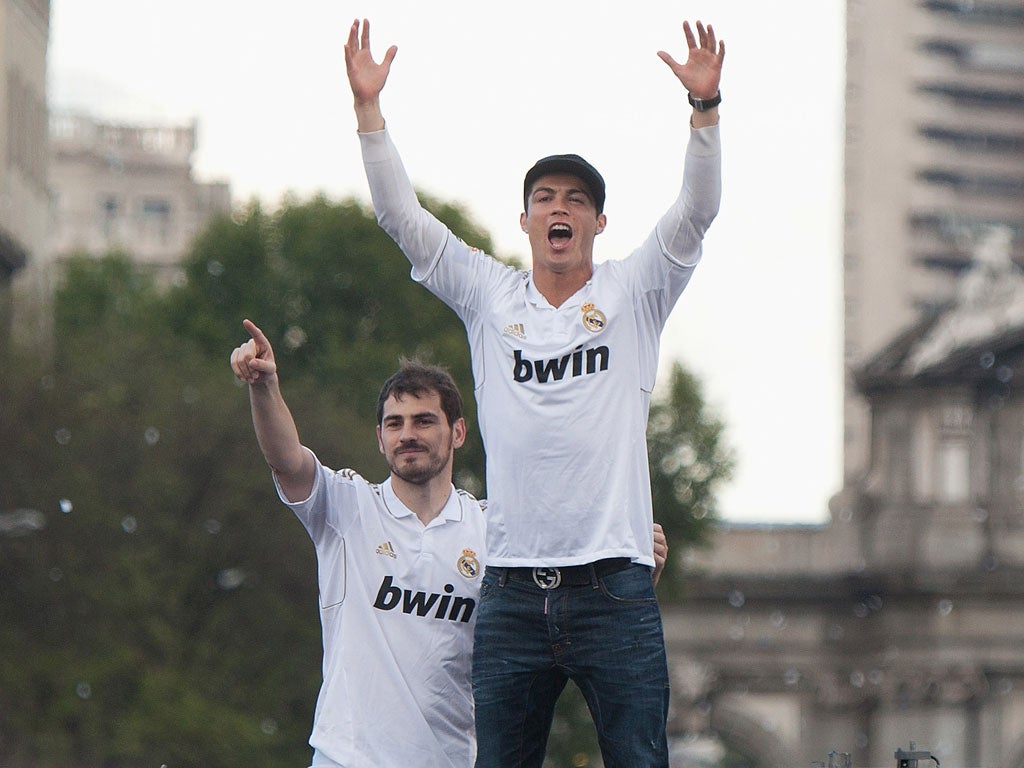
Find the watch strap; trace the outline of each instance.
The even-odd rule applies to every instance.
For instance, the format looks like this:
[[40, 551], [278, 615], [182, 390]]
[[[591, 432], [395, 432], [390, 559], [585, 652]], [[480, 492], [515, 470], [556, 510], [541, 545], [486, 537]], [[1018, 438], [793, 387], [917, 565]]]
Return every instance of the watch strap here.
[[692, 94], [688, 93], [688, 102], [696, 111], [701, 112], [707, 111], [719, 105], [722, 101], [721, 92], [719, 91], [713, 97], [706, 99], [695, 98]]

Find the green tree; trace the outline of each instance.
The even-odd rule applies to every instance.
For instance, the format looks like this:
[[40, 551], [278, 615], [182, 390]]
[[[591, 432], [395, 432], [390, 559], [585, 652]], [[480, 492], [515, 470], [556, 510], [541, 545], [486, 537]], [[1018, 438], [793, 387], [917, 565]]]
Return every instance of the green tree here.
[[[448, 365], [466, 396], [472, 440], [456, 456], [456, 482], [483, 496], [483, 451], [477, 431], [466, 332], [452, 311], [408, 278], [409, 265], [363, 204], [319, 198], [291, 201], [272, 214], [254, 204], [209, 226], [183, 264], [183, 280], [164, 286], [124, 254], [70, 260], [55, 298], [57, 342], [53, 360], [24, 359], [5, 349], [0, 380], [0, 761], [14, 768], [231, 765], [274, 766], [303, 764], [320, 672], [315, 556], [304, 530], [278, 502], [252, 432], [246, 392], [229, 373], [228, 352], [246, 338], [240, 320], [250, 316], [274, 341], [285, 391], [304, 440], [331, 466], [353, 466], [372, 479], [387, 475], [374, 438], [374, 406], [379, 385], [405, 355]], [[650, 438], [657, 516], [669, 534], [673, 557], [705, 537], [716, 483], [730, 466], [719, 449], [720, 425], [706, 417], [696, 382], [678, 370], [670, 378], [669, 394], [652, 405]], [[592, 726], [577, 693], [563, 696], [550, 744], [552, 765], [579, 765], [596, 757]], [[429, 200], [425, 204], [463, 239], [491, 251], [490, 240], [461, 209]]]
[[[185, 265], [186, 285], [170, 297], [171, 321], [176, 333], [219, 356], [246, 338], [240, 321], [247, 316], [261, 327], [275, 346], [286, 387], [295, 377], [307, 375], [320, 384], [339, 406], [361, 414], [372, 413], [381, 382], [396, 368], [401, 357], [417, 357], [447, 366], [465, 394], [470, 435], [457, 457], [457, 478], [464, 488], [480, 495], [484, 493], [483, 450], [476, 424], [471, 369], [464, 327], [452, 311], [409, 277], [410, 266], [393, 242], [379, 227], [372, 212], [356, 201], [332, 202], [321, 196], [306, 202], [293, 201], [271, 216], [254, 204], [231, 219], [219, 220], [199, 239]], [[459, 235], [490, 249], [491, 243], [461, 209], [425, 198], [425, 203]], [[387, 472], [383, 460], [374, 455], [362, 471], [380, 476]]]
[[657, 388], [649, 413], [647, 436], [655, 520], [663, 524], [669, 544], [669, 557], [658, 591], [663, 599], [680, 596], [683, 587], [684, 577], [681, 565], [688, 549], [708, 546], [718, 514], [716, 492], [732, 475], [735, 463], [732, 451], [724, 442], [724, 424], [710, 412], [705, 402], [699, 380], [674, 361], [666, 378], [661, 378], [665, 389]]

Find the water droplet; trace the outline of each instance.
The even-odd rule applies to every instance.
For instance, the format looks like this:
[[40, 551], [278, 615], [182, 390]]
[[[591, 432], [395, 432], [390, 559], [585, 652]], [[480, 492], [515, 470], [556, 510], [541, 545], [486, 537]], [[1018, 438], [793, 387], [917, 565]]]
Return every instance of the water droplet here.
[[736, 641], [742, 640], [744, 636], [745, 632], [743, 627], [738, 625], [734, 625], [729, 627], [728, 631], [728, 635], [731, 640]]
[[1009, 366], [1001, 365], [996, 370], [996, 377], [998, 381], [1005, 384], [1010, 382], [1013, 377], [1013, 370]]
[[80, 699], [86, 700], [90, 698], [92, 694], [91, 686], [88, 682], [81, 681], [76, 686], [76, 694]]
[[199, 389], [193, 385], [185, 385], [182, 389], [182, 400], [187, 404], [194, 404], [200, 400], [200, 394]]
[[129, 534], [134, 533], [137, 529], [137, 521], [135, 517], [131, 515], [126, 515], [121, 521], [121, 526], [124, 532]]
[[881, 610], [883, 603], [881, 596], [877, 595], [869, 595], [865, 602], [867, 606], [873, 613]]
[[284, 341], [289, 350], [293, 350], [297, 349], [303, 345], [307, 339], [306, 333], [301, 327], [295, 326], [289, 327], [284, 336]]
[[854, 670], [850, 675], [850, 682], [853, 687], [858, 688], [862, 688], [865, 682], [865, 678], [864, 674], [860, 671]]
[[801, 678], [799, 670], [791, 668], [785, 671], [783, 678], [785, 685], [790, 686], [794, 686], [798, 684]]
[[146, 443], [151, 446], [155, 445], [160, 440], [160, 432], [158, 428], [150, 426], [145, 430], [144, 437]]
[[71, 439], [71, 431], [68, 429], [63, 427], [56, 430], [54, 434], [54, 437], [57, 443], [61, 445], [67, 445]]
[[274, 735], [278, 729], [278, 724], [276, 720], [268, 717], [261, 720], [260, 729], [265, 735]]
[[953, 602], [948, 599], [943, 599], [938, 602], [937, 607], [938, 612], [942, 616], [946, 616], [950, 615], [953, 609]]
[[55, 385], [55, 376], [48, 374], [41, 377], [40, 382], [40, 388], [45, 391], [50, 391], [54, 389]]
[[48, 576], [52, 582], [59, 582], [63, 577], [63, 572], [61, 568], [55, 566], [48, 570]]
[[216, 260], [210, 260], [207, 264], [207, 271], [212, 276], [217, 277], [223, 274], [225, 268], [223, 264]]
[[67, 514], [73, 511], [73, 505], [71, 501], [67, 498], [63, 498], [59, 500], [59, 506], [62, 513]]
[[776, 610], [771, 613], [769, 620], [771, 624], [777, 629], [783, 629], [786, 625], [786, 620], [784, 615], [780, 610]]
[[862, 602], [856, 604], [853, 608], [853, 614], [858, 618], [866, 618], [870, 614], [870, 610], [866, 603]]
[[46, 516], [37, 510], [21, 508], [8, 513], [0, 513], [0, 535], [18, 536], [27, 535], [46, 527]]
[[740, 590], [731, 590], [728, 596], [728, 601], [731, 606], [735, 608], [741, 608], [745, 603], [745, 595]]
[[219, 533], [222, 527], [220, 521], [210, 518], [204, 523], [204, 527], [207, 532], [212, 535]]
[[988, 369], [992, 368], [995, 362], [995, 355], [990, 351], [982, 354], [979, 359], [979, 365], [983, 368]]
[[238, 568], [229, 568], [221, 570], [218, 574], [216, 579], [218, 587], [227, 591], [232, 590], [240, 586], [244, 581], [246, 576], [243, 570]]

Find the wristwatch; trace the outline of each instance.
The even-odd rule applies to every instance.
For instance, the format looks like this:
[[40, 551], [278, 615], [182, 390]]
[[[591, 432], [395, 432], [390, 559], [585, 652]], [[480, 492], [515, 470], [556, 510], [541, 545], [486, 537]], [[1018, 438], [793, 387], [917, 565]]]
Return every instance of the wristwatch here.
[[705, 112], [719, 105], [722, 100], [720, 90], [713, 97], [706, 99], [695, 98], [692, 94], [688, 93], [688, 102], [697, 112]]

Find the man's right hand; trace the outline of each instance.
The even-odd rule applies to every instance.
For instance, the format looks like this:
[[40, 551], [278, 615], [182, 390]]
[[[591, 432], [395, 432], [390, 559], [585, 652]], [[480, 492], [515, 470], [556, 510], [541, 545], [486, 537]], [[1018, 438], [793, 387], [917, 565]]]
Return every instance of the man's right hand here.
[[230, 359], [232, 370], [239, 379], [251, 385], [256, 383], [261, 377], [268, 377], [276, 374], [276, 363], [271, 345], [261, 330], [249, 320], [244, 319], [243, 326], [252, 338], [233, 350]]
[[387, 50], [382, 61], [378, 64], [373, 60], [370, 49], [369, 20], [364, 19], [360, 36], [360, 20], [355, 20], [350, 29], [348, 40], [344, 47], [346, 68], [354, 99], [354, 105], [359, 131], [365, 133], [384, 129], [384, 121], [380, 106], [379, 98], [390, 72], [391, 64], [397, 53], [397, 46], [392, 45]]

